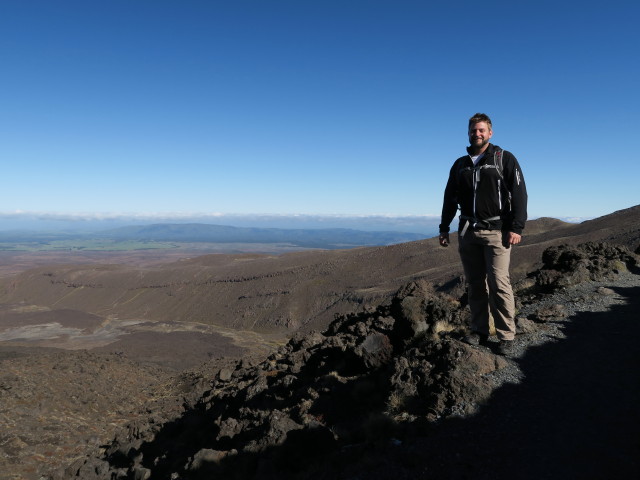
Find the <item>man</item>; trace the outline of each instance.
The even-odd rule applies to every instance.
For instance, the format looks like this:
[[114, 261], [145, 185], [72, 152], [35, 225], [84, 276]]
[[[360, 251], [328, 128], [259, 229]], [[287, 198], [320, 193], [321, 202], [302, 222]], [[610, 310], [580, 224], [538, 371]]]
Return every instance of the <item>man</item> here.
[[515, 304], [509, 273], [510, 254], [512, 246], [520, 243], [527, 216], [527, 192], [521, 169], [515, 157], [510, 153], [489, 142], [493, 134], [492, 123], [488, 115], [477, 113], [469, 119], [468, 132], [470, 145], [467, 149], [468, 154], [456, 160], [450, 171], [444, 195], [439, 241], [442, 246], [449, 246], [449, 227], [456, 214], [459, 204], [461, 212], [459, 227], [459, 252], [468, 286], [468, 295], [471, 314], [471, 333], [464, 340], [473, 345], [488, 345], [490, 312], [493, 319], [499, 341], [498, 352], [504, 355], [511, 354], [515, 335]]

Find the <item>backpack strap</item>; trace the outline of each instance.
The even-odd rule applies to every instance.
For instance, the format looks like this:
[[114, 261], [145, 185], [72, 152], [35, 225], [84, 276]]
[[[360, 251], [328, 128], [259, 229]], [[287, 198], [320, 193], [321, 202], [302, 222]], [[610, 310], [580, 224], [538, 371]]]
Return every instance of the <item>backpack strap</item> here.
[[494, 161], [493, 165], [487, 164], [479, 166], [467, 167], [463, 167], [459, 169], [459, 173], [465, 171], [471, 171], [478, 176], [477, 180], [479, 180], [479, 172], [484, 169], [491, 168], [495, 168], [497, 172], [501, 179], [504, 179], [503, 174], [503, 149], [496, 149], [494, 153]]
[[496, 149], [494, 153], [494, 164], [501, 179], [503, 179], [503, 165], [502, 161], [503, 155], [503, 150], [501, 149]]

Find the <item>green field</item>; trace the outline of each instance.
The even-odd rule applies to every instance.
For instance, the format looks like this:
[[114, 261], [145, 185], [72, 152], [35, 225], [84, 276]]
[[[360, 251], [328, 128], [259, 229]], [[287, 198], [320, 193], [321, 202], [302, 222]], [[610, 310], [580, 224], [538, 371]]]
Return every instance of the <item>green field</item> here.
[[29, 252], [52, 251], [64, 252], [75, 251], [124, 251], [147, 250], [176, 249], [180, 247], [176, 243], [170, 242], [143, 241], [129, 240], [94, 239], [68, 239], [62, 240], [23, 242], [19, 243], [13, 242], [0, 242], [0, 251], [20, 251]]

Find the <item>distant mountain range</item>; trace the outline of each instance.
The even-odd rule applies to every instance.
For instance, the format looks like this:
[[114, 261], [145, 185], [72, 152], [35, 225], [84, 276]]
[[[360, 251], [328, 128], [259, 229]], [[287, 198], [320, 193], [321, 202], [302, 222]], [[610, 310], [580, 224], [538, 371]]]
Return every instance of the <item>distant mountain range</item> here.
[[184, 242], [239, 243], [288, 243], [305, 247], [330, 248], [341, 248], [357, 246], [375, 246], [388, 245], [428, 238], [423, 234], [388, 231], [364, 231], [352, 229], [335, 228], [329, 229], [289, 229], [267, 228], [252, 228], [202, 224], [155, 224], [151, 225], [123, 227], [103, 232], [102, 235], [119, 239]]
[[397, 231], [424, 234], [428, 236], [437, 234], [441, 215], [407, 215], [395, 216], [391, 215], [289, 214], [239, 214], [165, 215], [156, 214], [150, 215], [69, 214], [25, 213], [8, 213], [0, 211], [0, 231], [32, 231], [97, 233], [105, 230], [134, 225], [171, 224], [200, 224], [255, 228], [300, 229], [328, 229], [341, 228], [368, 231]]

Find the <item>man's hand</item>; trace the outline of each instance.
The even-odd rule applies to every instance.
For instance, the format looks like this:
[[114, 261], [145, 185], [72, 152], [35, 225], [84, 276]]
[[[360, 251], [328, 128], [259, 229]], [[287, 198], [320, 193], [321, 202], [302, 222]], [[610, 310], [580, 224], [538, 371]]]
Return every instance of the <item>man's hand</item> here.
[[508, 236], [507, 240], [510, 245], [515, 245], [521, 242], [521, 235], [517, 234], [513, 232], [508, 232]]
[[440, 245], [445, 247], [449, 246], [449, 234], [447, 233], [440, 233], [439, 237], [439, 241]]

